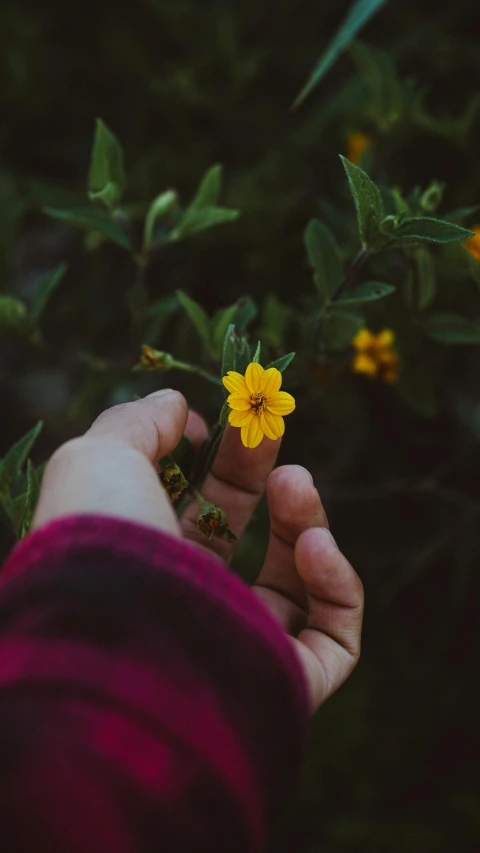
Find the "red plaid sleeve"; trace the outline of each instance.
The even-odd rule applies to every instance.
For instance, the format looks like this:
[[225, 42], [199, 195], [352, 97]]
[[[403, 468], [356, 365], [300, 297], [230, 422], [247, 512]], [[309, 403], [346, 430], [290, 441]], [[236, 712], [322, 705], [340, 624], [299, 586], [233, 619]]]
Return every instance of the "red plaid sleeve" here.
[[270, 824], [283, 805], [298, 771], [307, 719], [306, 685], [288, 640], [246, 586], [217, 559], [189, 543], [136, 524], [104, 517], [82, 516], [58, 520], [38, 530], [17, 547], [5, 565], [0, 583], [0, 821], [3, 849], [9, 853], [194, 853], [247, 853], [264, 850]]

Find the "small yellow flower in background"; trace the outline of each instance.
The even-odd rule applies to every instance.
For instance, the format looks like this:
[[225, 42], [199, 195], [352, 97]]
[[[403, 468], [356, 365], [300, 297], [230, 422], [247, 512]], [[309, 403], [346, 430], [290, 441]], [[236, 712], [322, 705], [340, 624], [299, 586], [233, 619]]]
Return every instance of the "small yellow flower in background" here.
[[368, 134], [361, 132], [353, 132], [348, 136], [347, 151], [346, 156], [349, 161], [356, 166], [360, 165], [364, 151], [373, 145], [373, 138]]
[[480, 262], [480, 225], [475, 225], [470, 227], [470, 230], [474, 232], [474, 236], [466, 240], [464, 244], [467, 250], [476, 260]]
[[376, 334], [365, 328], [360, 330], [351, 343], [356, 351], [352, 364], [352, 370], [356, 373], [364, 374], [372, 378], [377, 378], [387, 384], [392, 384], [397, 381], [400, 368], [400, 362], [398, 354], [394, 348], [395, 336], [393, 330], [385, 329]]
[[283, 435], [285, 428], [283, 418], [295, 409], [295, 401], [292, 395], [280, 390], [282, 382], [282, 373], [274, 367], [265, 370], [260, 364], [251, 362], [248, 366], [244, 376], [234, 371], [229, 371], [222, 381], [226, 388], [230, 393], [227, 402], [231, 409], [228, 421], [232, 426], [241, 428], [241, 440], [245, 447], [254, 448], [260, 444], [265, 436], [274, 441]]

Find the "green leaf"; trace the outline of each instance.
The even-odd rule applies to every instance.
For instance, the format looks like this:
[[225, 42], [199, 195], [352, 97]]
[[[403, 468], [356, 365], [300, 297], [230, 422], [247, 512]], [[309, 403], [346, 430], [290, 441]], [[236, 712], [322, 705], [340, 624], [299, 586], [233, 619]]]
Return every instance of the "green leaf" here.
[[322, 343], [327, 350], [340, 350], [348, 348], [356, 334], [364, 324], [363, 317], [355, 313], [351, 313], [347, 312], [342, 309], [337, 312], [334, 306], [332, 306], [331, 313], [325, 318], [322, 329]]
[[323, 303], [327, 302], [334, 294], [341, 282], [343, 271], [338, 247], [331, 231], [317, 218], [309, 222], [305, 231], [304, 240], [310, 264], [313, 268], [315, 285]]
[[337, 32], [322, 55], [306, 84], [294, 102], [294, 108], [298, 107], [307, 97], [336, 61], [338, 57], [350, 44], [359, 32], [368, 22], [373, 15], [385, 4], [388, 0], [355, 0]]
[[249, 344], [246, 337], [237, 338], [236, 349], [236, 371], [244, 375], [248, 366], [252, 361], [252, 357]]
[[340, 155], [344, 167], [346, 172], [351, 192], [355, 203], [362, 246], [366, 250], [374, 249], [380, 233], [380, 225], [384, 216], [383, 204], [380, 192], [378, 188], [365, 171], [351, 163], [344, 157]]
[[125, 184], [125, 176], [123, 164], [123, 151], [118, 139], [109, 129], [101, 119], [97, 119], [88, 180], [89, 198], [101, 200], [110, 209], [114, 208], [123, 196]]
[[210, 351], [212, 345], [210, 319], [202, 307], [181, 290], [177, 290], [176, 293], [178, 300], [188, 315], [199, 335], [201, 339]]
[[251, 297], [246, 297], [242, 297], [233, 305], [216, 312], [211, 322], [212, 334], [213, 337], [212, 350], [214, 357], [218, 358], [222, 351], [225, 336], [228, 326], [233, 322], [237, 335], [243, 333], [248, 322], [256, 316], [257, 308]]
[[112, 212], [118, 204], [119, 198], [119, 190], [117, 185], [112, 182], [108, 182], [102, 190], [98, 192], [89, 192], [88, 197], [90, 201], [101, 201], [109, 211]]
[[377, 282], [367, 282], [359, 285], [345, 295], [341, 298], [335, 301], [335, 306], [349, 305], [363, 303], [378, 300], [392, 293], [397, 289], [393, 286], [385, 283]]
[[20, 329], [24, 324], [27, 312], [24, 303], [10, 296], [0, 295], [0, 329]]
[[167, 324], [169, 324], [173, 315], [179, 311], [179, 303], [175, 293], [171, 293], [149, 304], [142, 313], [142, 321], [144, 325], [144, 338], [156, 345], [159, 341]]
[[49, 216], [56, 219], [68, 222], [80, 228], [100, 232], [114, 242], [126, 249], [131, 250], [131, 245], [130, 240], [121, 224], [120, 224], [111, 216], [107, 212], [93, 206], [91, 207], [77, 207], [63, 210], [49, 207], [44, 207], [43, 212]]
[[203, 209], [207, 207], [216, 206], [220, 197], [222, 186], [222, 178], [223, 166], [220, 164], [215, 164], [206, 172], [188, 209], [189, 212]]
[[420, 310], [424, 310], [432, 302], [435, 297], [436, 291], [436, 274], [434, 261], [429, 250], [424, 247], [419, 247], [415, 253], [415, 261], [417, 269], [418, 283], [418, 306]]
[[475, 205], [463, 207], [460, 207], [448, 212], [447, 217], [448, 221], [453, 222], [460, 222], [464, 220], [464, 219], [468, 219], [478, 214], [480, 210], [480, 203]]
[[40, 492], [41, 480], [39, 473], [40, 469], [36, 470], [30, 459], [28, 459], [27, 466], [27, 486], [26, 491], [23, 496], [24, 500], [19, 525], [17, 531], [18, 538], [23, 538], [29, 533]]
[[398, 78], [394, 59], [391, 54], [361, 42], [355, 42], [351, 49], [351, 55], [357, 65], [364, 80], [368, 91], [368, 100], [364, 108], [366, 115], [373, 120], [376, 126], [382, 133], [388, 132], [401, 120], [405, 105], [404, 88]]
[[0, 463], [0, 502], [4, 502], [8, 500], [12, 488], [42, 428], [43, 424], [40, 420], [37, 425], [10, 448], [6, 455]]
[[253, 363], [260, 363], [261, 351], [261, 343], [259, 340], [253, 357], [252, 360]]
[[157, 219], [169, 213], [178, 203], [178, 194], [173, 190], [169, 190], [157, 196], [151, 204], [148, 211], [145, 222], [143, 244], [145, 248], [149, 248], [153, 240], [155, 226]]
[[[236, 341], [237, 341], [234, 324], [230, 324], [228, 327], [224, 337], [223, 351], [221, 371], [221, 376], [224, 377], [230, 371], [236, 371]], [[225, 389], [226, 393], [230, 393]]]
[[228, 307], [217, 312], [211, 321], [212, 351], [214, 357], [219, 358], [222, 352], [225, 336], [228, 328], [234, 321], [237, 311], [237, 305], [236, 303]]
[[430, 185], [422, 194], [420, 198], [420, 205], [421, 211], [430, 214], [436, 211], [442, 200], [445, 188], [445, 183], [436, 181], [432, 181]]
[[246, 330], [249, 324], [256, 316], [258, 312], [257, 306], [253, 299], [249, 296], [243, 296], [236, 302], [236, 312], [234, 318], [235, 325], [237, 334], [242, 335]]
[[431, 315], [424, 320], [424, 327], [429, 337], [438, 342], [448, 344], [480, 344], [480, 320], [472, 320], [450, 312]]
[[280, 302], [273, 293], [266, 296], [262, 314], [262, 322], [259, 334], [264, 343], [278, 349], [283, 349], [285, 336], [288, 325], [294, 313], [290, 306]]
[[273, 367], [280, 371], [282, 373], [288, 368], [295, 358], [296, 352], [291, 352], [273, 361], [268, 365], [267, 369]]
[[170, 235], [170, 240], [179, 240], [191, 234], [211, 228], [224, 223], [236, 220], [240, 214], [240, 211], [219, 207], [210, 206], [199, 209], [188, 209], [179, 223]]
[[179, 223], [169, 236], [171, 240], [181, 239], [193, 233], [207, 229], [223, 223], [232, 221], [238, 218], [240, 212], [217, 206], [221, 191], [222, 173], [222, 166], [218, 164], [211, 167], [203, 178], [195, 196], [185, 212]]
[[36, 288], [33, 298], [30, 310], [30, 317], [37, 324], [41, 317], [49, 299], [54, 291], [60, 284], [67, 270], [68, 266], [65, 262], [42, 276]]
[[410, 206], [409, 202], [403, 196], [399, 188], [395, 187], [389, 188], [389, 193], [393, 202], [395, 209], [396, 214], [402, 216], [410, 214]]
[[473, 236], [473, 232], [453, 223], [430, 217], [413, 217], [404, 219], [400, 222], [394, 233], [392, 234], [392, 238], [397, 245], [409, 245], [417, 243], [428, 242], [445, 244], [466, 239]]

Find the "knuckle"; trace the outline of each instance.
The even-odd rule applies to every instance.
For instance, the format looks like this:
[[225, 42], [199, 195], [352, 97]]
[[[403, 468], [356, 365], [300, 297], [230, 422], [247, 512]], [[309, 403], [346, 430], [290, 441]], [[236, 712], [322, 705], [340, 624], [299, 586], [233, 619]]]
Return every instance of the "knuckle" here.
[[104, 425], [112, 416], [114, 417], [119, 414], [121, 415], [127, 408], [131, 404], [127, 403], [120, 403], [122, 404], [117, 404], [110, 408], [105, 410], [99, 414], [92, 424], [92, 428], [99, 425]]

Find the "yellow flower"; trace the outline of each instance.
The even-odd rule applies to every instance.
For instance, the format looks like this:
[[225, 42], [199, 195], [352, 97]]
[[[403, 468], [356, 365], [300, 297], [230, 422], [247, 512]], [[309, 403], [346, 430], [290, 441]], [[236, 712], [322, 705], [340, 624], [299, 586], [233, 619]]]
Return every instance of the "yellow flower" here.
[[475, 225], [470, 227], [470, 230], [473, 231], [475, 236], [467, 239], [464, 244], [467, 250], [476, 260], [480, 262], [480, 225]]
[[283, 416], [290, 414], [295, 408], [295, 399], [289, 394], [280, 390], [282, 378], [280, 371], [273, 367], [266, 370], [257, 363], [249, 363], [244, 376], [234, 371], [229, 371], [222, 381], [230, 394], [226, 401], [232, 410], [228, 418], [230, 425], [241, 428], [241, 440], [245, 447], [254, 448], [259, 445], [265, 436], [274, 441], [284, 434], [284, 425]]
[[353, 164], [359, 166], [361, 162], [364, 151], [373, 144], [373, 138], [369, 135], [362, 132], [354, 132], [349, 135], [347, 145], [347, 159]]
[[376, 334], [365, 328], [360, 330], [352, 342], [356, 352], [352, 364], [352, 370], [356, 373], [364, 374], [372, 378], [377, 378], [387, 384], [392, 384], [397, 381], [400, 368], [400, 362], [398, 354], [394, 348], [395, 336], [393, 330], [385, 329]]

